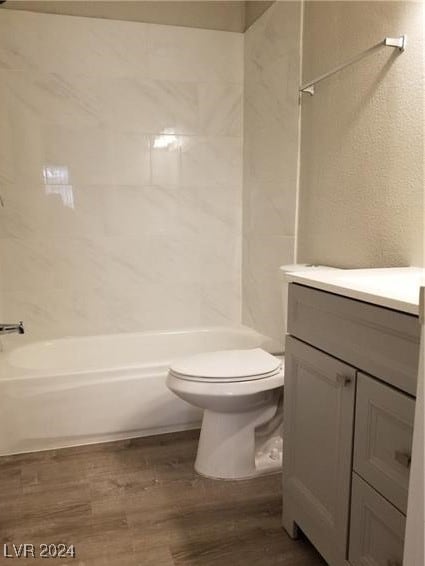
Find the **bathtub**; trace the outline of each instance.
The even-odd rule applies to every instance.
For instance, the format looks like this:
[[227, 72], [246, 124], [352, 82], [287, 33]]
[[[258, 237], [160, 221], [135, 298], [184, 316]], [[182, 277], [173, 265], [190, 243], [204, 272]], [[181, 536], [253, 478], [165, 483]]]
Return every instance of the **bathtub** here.
[[201, 418], [201, 411], [190, 406], [169, 392], [165, 384], [168, 366], [180, 357], [202, 352], [224, 349], [242, 349], [267, 346], [267, 339], [250, 328], [242, 326], [197, 328], [173, 331], [65, 338], [31, 343], [0, 354], [0, 455], [12, 454], [144, 436], [199, 427]]

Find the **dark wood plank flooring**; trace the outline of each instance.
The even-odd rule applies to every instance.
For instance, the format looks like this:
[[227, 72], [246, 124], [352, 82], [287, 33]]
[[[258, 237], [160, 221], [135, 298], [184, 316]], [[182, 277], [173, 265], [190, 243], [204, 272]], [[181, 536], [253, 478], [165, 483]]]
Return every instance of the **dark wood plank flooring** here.
[[[193, 470], [198, 430], [126, 441], [0, 458], [0, 563], [91, 566], [321, 566], [325, 564], [307, 541], [292, 541], [280, 526], [281, 500], [281, 480], [279, 474], [240, 482], [214, 481], [200, 477]], [[3, 557], [3, 544], [31, 543], [60, 543], [75, 544], [76, 559], [7, 559]]]

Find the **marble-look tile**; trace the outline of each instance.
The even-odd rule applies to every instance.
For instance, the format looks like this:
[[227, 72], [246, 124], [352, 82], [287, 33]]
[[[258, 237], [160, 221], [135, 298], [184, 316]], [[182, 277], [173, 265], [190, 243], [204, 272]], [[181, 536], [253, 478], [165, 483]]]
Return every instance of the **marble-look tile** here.
[[[38, 290], [47, 294], [51, 290], [69, 288], [82, 291], [91, 298], [103, 287], [104, 289], [116, 287], [116, 294], [123, 293], [123, 288], [131, 289], [133, 298], [142, 285], [143, 293], [149, 285], [154, 289], [157, 284], [168, 284], [174, 276], [180, 281], [196, 286], [199, 282], [198, 267], [198, 246], [183, 238], [178, 239], [160, 235], [140, 239], [137, 235], [93, 238], [79, 237], [56, 239], [41, 235], [37, 238], [26, 239], [18, 238], [2, 239], [0, 252], [3, 268], [11, 275], [3, 285], [4, 290], [28, 292]], [[135, 254], [139, 259], [138, 263], [134, 261]], [[180, 269], [183, 262], [185, 269]], [[45, 280], [48, 272], [49, 278]]]
[[[0, 97], [8, 106], [9, 120], [13, 126], [16, 123], [26, 125], [28, 120], [37, 126], [37, 133], [43, 140], [43, 129], [46, 124], [54, 124], [82, 130], [89, 128], [103, 127], [106, 117], [100, 113], [100, 80], [93, 76], [76, 75], [63, 77], [53, 73], [13, 70], [0, 70]], [[21, 141], [21, 134], [18, 139]]]
[[[96, 251], [89, 240], [83, 238], [71, 241], [67, 238], [55, 238], [47, 234], [25, 238], [21, 237], [5, 238], [1, 239], [0, 254], [2, 266], [9, 275], [3, 286], [3, 291], [11, 293], [15, 290], [23, 295], [27, 294], [30, 301], [34, 299], [36, 294], [42, 294], [46, 300], [50, 291], [67, 287], [84, 288], [91, 274], [86, 269], [92, 262], [92, 269], [102, 267], [102, 258], [96, 258]], [[48, 272], [49, 278], [45, 279]]]
[[[255, 115], [257, 108], [252, 108], [247, 101], [245, 114], [249, 117], [250, 125], [245, 128], [244, 153], [244, 173], [246, 178], [254, 177], [258, 180], [267, 183], [284, 181], [286, 185], [294, 190], [297, 180], [298, 137], [298, 123], [292, 116], [286, 120], [285, 125], [280, 125], [278, 120], [271, 120], [267, 122], [260, 119], [257, 127]], [[258, 106], [262, 106], [262, 102]]]
[[237, 136], [242, 136], [243, 87], [242, 83], [231, 83], [217, 82], [215, 83], [200, 83], [199, 88], [200, 123], [201, 131], [206, 135]]
[[0, 96], [2, 103], [8, 106], [8, 114], [13, 125], [18, 120], [23, 121], [29, 118], [38, 122], [41, 137], [45, 124], [52, 124], [71, 129], [81, 130], [108, 127], [120, 132], [145, 133], [165, 133], [172, 129], [174, 133], [195, 134], [200, 132], [198, 89], [197, 84], [178, 81], [150, 80], [142, 76], [122, 77], [103, 77], [95, 75], [69, 75], [65, 77], [52, 73], [0, 70]]
[[243, 69], [241, 63], [243, 59], [243, 34], [234, 33], [156, 25], [149, 25], [148, 32], [149, 74], [154, 79], [179, 80], [197, 82], [209, 82], [220, 81], [241, 83], [243, 79]]
[[190, 186], [195, 187], [231, 186], [241, 186], [242, 180], [241, 164], [242, 160], [242, 141], [240, 137], [217, 136], [179, 136], [172, 133], [164, 133], [151, 137], [152, 180], [153, 184]]
[[[240, 210], [232, 217], [225, 203], [237, 202], [238, 190], [232, 189], [218, 191], [214, 209], [210, 209], [203, 194], [210, 192], [190, 189], [151, 186], [147, 187], [94, 187], [79, 189], [75, 192], [75, 209], [64, 207], [58, 195], [51, 195], [52, 200], [29, 193], [25, 208], [21, 207], [20, 225], [13, 222], [19, 216], [13, 211], [0, 240], [0, 263], [8, 274], [8, 281], [4, 282], [3, 294], [8, 303], [7, 315], [26, 319], [29, 339], [38, 331], [37, 316], [43, 319], [43, 328], [38, 336], [47, 337], [54, 327], [66, 334], [114, 331], [116, 317], [120, 318], [121, 330], [139, 330], [141, 319], [145, 329], [175, 327], [184, 322], [189, 325], [238, 321], [240, 305], [240, 242], [236, 232], [240, 230]], [[10, 209], [11, 203], [8, 197], [3, 211]], [[37, 202], [38, 216], [33, 214]], [[222, 198], [221, 208], [216, 202]], [[100, 203], [100, 214], [95, 210]]]
[[298, 151], [298, 111], [300, 4], [293, 2], [276, 2], [250, 27], [245, 36], [244, 83], [244, 145], [243, 238], [242, 299], [243, 322], [256, 328], [273, 339], [273, 349], [280, 352], [283, 347], [283, 306], [281, 302], [281, 282], [279, 278], [279, 265], [294, 262], [294, 241], [296, 214], [297, 173]]
[[253, 238], [266, 235], [273, 236], [295, 236], [295, 229], [296, 185], [296, 179], [291, 183], [285, 182], [286, 180], [282, 178], [278, 183], [270, 183], [258, 181], [255, 177], [251, 177], [245, 186], [245, 190], [250, 194], [245, 198], [244, 215], [244, 232], [246, 235], [251, 234]]
[[138, 76], [114, 79], [102, 79], [97, 82], [99, 106], [98, 110], [105, 122], [111, 127], [120, 131], [155, 133], [195, 134], [200, 132], [198, 91], [196, 83], [185, 82], [177, 80], [149, 80], [142, 76]]
[[[0, 180], [4, 183], [13, 183], [18, 180], [29, 179], [36, 182], [42, 182], [42, 171], [39, 164], [43, 162], [43, 129], [41, 116], [36, 113], [31, 105], [27, 106], [20, 99], [25, 96], [25, 90], [27, 83], [22, 73], [4, 72], [0, 71], [0, 111], [1, 115], [0, 142]], [[18, 84], [23, 91], [18, 95]]]
[[[279, 72], [273, 72], [270, 77], [263, 78], [259, 76], [255, 67], [252, 70], [252, 77], [248, 68], [246, 71], [247, 77], [245, 80], [245, 90], [244, 103], [251, 106], [252, 116], [247, 126], [249, 127], [264, 129], [276, 124], [283, 128], [287, 128], [291, 125], [298, 122], [298, 112], [299, 108], [298, 99], [298, 83], [296, 71], [298, 70], [293, 68], [295, 63], [292, 61], [286, 65], [281, 61], [279, 67]], [[292, 74], [292, 81], [285, 80], [285, 74]]]
[[0, 192], [4, 205], [0, 210], [0, 238], [17, 238], [29, 240], [42, 237], [60, 242], [64, 242], [75, 239], [131, 236], [143, 238], [160, 234], [162, 235], [194, 237], [198, 226], [199, 200], [195, 190], [180, 187], [99, 185], [91, 186], [76, 185], [18, 185], [0, 185]]
[[[204, 324], [217, 325], [233, 324], [237, 321], [241, 319], [241, 273], [240, 269], [241, 257], [240, 239], [238, 239], [236, 244], [229, 250], [220, 257], [213, 257], [212, 261], [204, 262], [202, 266], [201, 299], [200, 304], [201, 314], [201, 318]], [[227, 266], [227, 272], [223, 273], [222, 267]]]
[[157, 185], [177, 186], [182, 182], [181, 163], [181, 147], [183, 143], [183, 137], [172, 133], [162, 133], [151, 137], [151, 160], [152, 184]]
[[241, 269], [242, 255], [241, 242], [242, 216], [240, 206], [234, 206], [240, 199], [240, 187], [205, 187], [200, 190], [200, 198], [201, 206], [199, 214], [200, 224], [199, 240], [201, 263], [201, 315], [206, 324], [231, 324], [241, 319]]
[[0, 82], [0, 122], [2, 126], [0, 129], [0, 183], [9, 183], [13, 181], [14, 173], [14, 168], [13, 164], [14, 152], [11, 148], [11, 145], [14, 144], [14, 139], [9, 112], [10, 105], [4, 89]]
[[11, 184], [13, 185], [0, 185], [0, 192], [4, 206], [0, 208], [0, 238], [18, 238], [30, 241], [32, 238], [37, 239], [41, 234], [52, 240], [64, 239], [75, 231], [81, 236], [105, 233], [102, 210], [94, 216], [92, 210], [87, 210], [86, 202], [72, 185], [44, 185], [40, 184], [28, 185]]
[[[293, 34], [299, 32], [298, 28], [301, 16], [301, 7], [298, 2], [294, 1], [285, 6], [275, 7], [257, 20], [254, 25], [249, 28], [250, 41], [245, 47], [246, 53], [248, 54], [250, 61], [255, 61], [259, 66], [268, 64], [270, 59], [275, 60], [285, 55], [290, 50], [297, 48], [297, 42], [293, 40]], [[290, 38], [282, 39], [285, 35], [290, 35]]]
[[138, 187], [127, 186], [88, 188], [85, 192], [85, 198], [90, 197], [89, 209], [93, 210], [96, 200], [104, 199], [103, 213], [105, 233], [109, 237], [137, 237], [144, 240], [160, 236], [172, 239], [178, 238], [196, 242], [199, 228], [199, 206], [198, 197], [195, 190], [179, 186], [166, 186], [153, 185]]
[[182, 139], [181, 154], [181, 173], [182, 183], [186, 186], [214, 185], [241, 186], [242, 182], [242, 142], [241, 138], [233, 137], [186, 137]]
[[274, 236], [266, 237], [257, 236], [244, 242], [243, 271], [243, 319], [246, 324], [250, 324], [273, 340], [273, 350], [278, 352], [283, 350], [283, 331], [284, 309], [281, 298], [281, 280], [278, 267], [285, 264], [292, 264], [294, 260], [294, 238]]
[[[22, 117], [13, 124], [7, 125], [5, 129], [11, 132], [9, 149], [4, 146], [5, 159], [0, 153], [0, 181], [5, 183], [46, 184], [46, 177], [53, 171], [62, 170], [66, 175], [68, 184], [75, 188], [84, 185], [145, 185], [151, 183], [150, 144], [149, 136], [144, 134], [118, 132], [105, 128], [88, 128], [83, 131], [59, 125], [24, 119]], [[28, 133], [22, 144], [17, 143], [24, 127], [34, 126]], [[7, 134], [3, 132], [0, 136], [0, 140], [5, 139]]]
[[83, 136], [81, 131], [49, 125], [45, 131], [45, 144], [43, 165], [48, 165], [60, 164], [68, 168], [71, 184], [78, 187], [89, 185], [146, 185], [151, 183], [150, 140], [148, 135], [141, 133], [121, 132], [105, 128], [99, 129], [86, 129]]
[[211, 326], [218, 325], [233, 325], [241, 319], [241, 291], [240, 284], [241, 280], [239, 276], [236, 280], [227, 280], [219, 282], [212, 282], [204, 287], [201, 299], [200, 314], [203, 325]]
[[124, 76], [147, 71], [147, 24], [79, 17], [65, 17], [61, 15], [8, 11], [1, 14], [0, 23], [0, 68], [20, 70], [35, 70], [58, 74], [64, 77], [70, 74], [93, 74], [105, 76]]
[[[199, 313], [199, 256], [197, 247], [184, 240], [174, 240], [159, 236], [148, 240], [136, 238], [103, 238], [99, 241], [86, 239], [68, 242], [53, 242], [49, 245], [47, 240], [29, 241], [18, 240], [2, 242], [1, 262], [9, 275], [9, 284], [4, 286], [3, 293], [7, 306], [4, 310], [5, 316], [17, 317], [25, 320], [27, 331], [26, 339], [45, 338], [58, 335], [105, 333], [117, 331], [138, 331], [144, 329], [167, 328], [200, 324]], [[136, 255], [139, 260], [138, 264], [133, 261]]]
[[[233, 185], [210, 185], [206, 184], [198, 188], [197, 192], [199, 200], [199, 210], [198, 214], [202, 231], [211, 226], [220, 231], [230, 229], [233, 233], [238, 234], [242, 232], [242, 211], [240, 206], [242, 195], [242, 188], [239, 184]], [[215, 241], [215, 234], [210, 240], [213, 245]]]
[[62, 336], [156, 329], [240, 321], [242, 144], [241, 135], [241, 99], [243, 68], [243, 39], [241, 35], [134, 23], [8, 11], [0, 16], [0, 194], [5, 204], [0, 209], [0, 276], [0, 304], [2, 315], [11, 320], [24, 319], [28, 331], [23, 340]]

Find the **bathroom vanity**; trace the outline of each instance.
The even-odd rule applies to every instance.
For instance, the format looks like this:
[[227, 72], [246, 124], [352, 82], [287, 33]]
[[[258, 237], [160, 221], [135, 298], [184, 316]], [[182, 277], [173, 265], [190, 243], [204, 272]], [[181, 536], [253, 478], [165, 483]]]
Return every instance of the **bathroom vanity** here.
[[[348, 271], [291, 276], [288, 301], [288, 334], [286, 343], [285, 366], [283, 491], [283, 526], [294, 537], [299, 527], [331, 566], [351, 565], [356, 566], [402, 566], [418, 366], [420, 331], [418, 312], [419, 288], [424, 270], [349, 270], [362, 280], [351, 279]], [[367, 276], [372, 272], [381, 272], [381, 282]]]

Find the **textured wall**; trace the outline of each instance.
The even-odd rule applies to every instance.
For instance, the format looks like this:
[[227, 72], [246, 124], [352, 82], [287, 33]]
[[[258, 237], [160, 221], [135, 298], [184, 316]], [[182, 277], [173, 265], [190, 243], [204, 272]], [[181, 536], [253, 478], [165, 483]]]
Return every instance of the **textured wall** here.
[[4, 320], [25, 320], [29, 339], [77, 334], [91, 334], [235, 322], [240, 322], [242, 111], [243, 38], [241, 34], [3, 10], [0, 14], [0, 191], [5, 206], [0, 209], [1, 300]]
[[305, 4], [303, 59], [304, 81], [310, 80], [387, 36], [408, 35], [407, 49], [402, 55], [390, 48], [384, 48], [364, 60], [321, 83], [314, 97], [304, 95], [302, 106], [302, 135], [299, 234], [299, 260], [346, 267], [366, 267], [408, 265], [420, 265], [423, 261], [424, 205], [424, 79], [425, 29], [424, 4], [419, 2], [312, 2]]
[[296, 2], [279, 2], [272, 5], [245, 33], [244, 116], [244, 181], [243, 204], [243, 318], [244, 322], [272, 337], [275, 351], [282, 350], [282, 322], [281, 285], [278, 268], [281, 264], [294, 263], [295, 217], [297, 174], [298, 122], [299, 47], [301, 4]]

